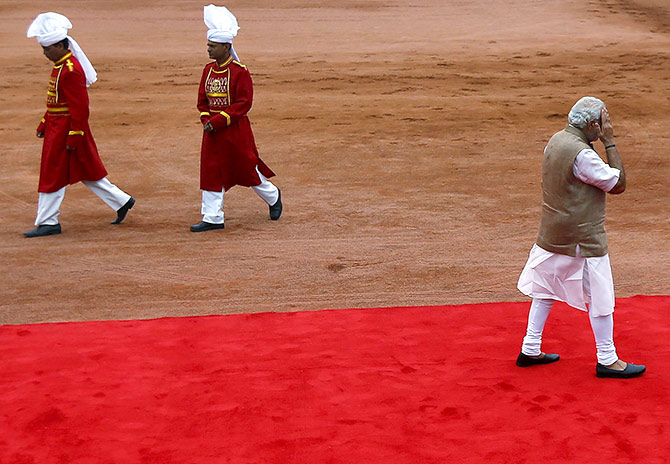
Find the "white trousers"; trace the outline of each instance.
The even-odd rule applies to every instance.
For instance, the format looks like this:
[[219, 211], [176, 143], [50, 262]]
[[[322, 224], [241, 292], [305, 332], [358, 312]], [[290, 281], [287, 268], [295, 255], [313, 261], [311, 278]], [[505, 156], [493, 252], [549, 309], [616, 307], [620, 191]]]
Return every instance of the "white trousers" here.
[[[554, 267], [543, 271], [549, 276], [554, 276], [553, 283], [554, 289], [561, 288], [562, 292], [552, 292], [544, 290], [538, 296], [534, 295], [529, 313], [527, 331], [523, 341], [522, 352], [527, 355], [534, 356], [540, 355], [543, 330], [554, 300], [564, 301], [571, 305], [578, 307], [572, 300], [576, 293], [583, 303], [584, 309], [588, 308], [589, 317], [595, 340], [598, 362], [604, 365], [610, 365], [618, 360], [613, 338], [613, 318], [614, 296], [610, 265], [608, 256], [597, 258], [582, 258], [578, 246], [576, 251], [577, 257], [573, 258], [546, 252], [535, 245], [531, 253], [538, 252], [549, 255], [549, 259], [545, 258], [544, 263], [550, 263], [552, 258], [565, 260], [572, 269], [571, 274], [582, 274], [576, 278], [566, 278], [562, 275], [566, 268], [565, 262], [555, 263]], [[592, 295], [592, 285], [595, 281], [596, 299], [601, 305], [594, 305], [594, 299]], [[567, 285], [556, 285], [558, 280], [571, 281], [572, 289]], [[524, 279], [525, 268], [520, 282]], [[552, 280], [546, 277], [545, 281]], [[546, 288], [553, 287], [547, 284]], [[559, 278], [555, 278], [557, 273]]]
[[[35, 226], [44, 225], [53, 225], [58, 224], [58, 217], [60, 213], [60, 207], [65, 196], [66, 186], [56, 192], [48, 193], [39, 193], [38, 202], [37, 214], [35, 222]], [[97, 181], [81, 181], [87, 187], [112, 209], [116, 211], [126, 204], [131, 197], [113, 184], [105, 177]]]
[[[203, 222], [215, 224], [220, 224], [224, 223], [224, 218], [223, 205], [224, 201], [223, 196], [223, 191], [218, 192], [202, 190], [202, 197], [201, 214], [203, 214]], [[275, 204], [279, 198], [279, 189], [260, 173], [257, 167], [256, 170], [261, 181], [259, 185], [251, 187], [257, 194], [261, 198], [270, 206]]]
[[[528, 317], [528, 323], [526, 335], [523, 340], [522, 348], [521, 352], [529, 356], [537, 356], [541, 354], [541, 347], [543, 330], [553, 304], [555, 300], [534, 298], [532, 301]], [[609, 314], [605, 316], [596, 316], [589, 312], [589, 317], [595, 340], [598, 363], [605, 365], [610, 365], [617, 361], [618, 359], [613, 339], [613, 314]]]

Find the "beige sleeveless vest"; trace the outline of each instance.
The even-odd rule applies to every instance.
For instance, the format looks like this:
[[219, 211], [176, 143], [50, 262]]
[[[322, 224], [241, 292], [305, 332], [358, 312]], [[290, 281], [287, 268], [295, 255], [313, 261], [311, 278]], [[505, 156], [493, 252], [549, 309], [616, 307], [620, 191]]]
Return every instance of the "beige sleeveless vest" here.
[[536, 241], [537, 245], [548, 251], [570, 256], [576, 256], [576, 246], [579, 245], [581, 255], [585, 257], [598, 257], [607, 254], [607, 239], [605, 229], [606, 203], [606, 192], [585, 183], [574, 176], [573, 171], [574, 161], [581, 150], [591, 147], [583, 133], [578, 129], [569, 125], [565, 129], [555, 134], [548, 143], [543, 157], [542, 174], [543, 203], [540, 227]]

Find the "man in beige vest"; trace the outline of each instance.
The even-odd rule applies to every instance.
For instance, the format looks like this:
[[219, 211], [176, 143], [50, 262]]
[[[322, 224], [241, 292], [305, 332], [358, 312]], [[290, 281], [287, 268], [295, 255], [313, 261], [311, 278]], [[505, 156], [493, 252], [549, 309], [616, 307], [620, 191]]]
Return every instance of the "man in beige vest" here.
[[[518, 282], [518, 287], [521, 292], [533, 298], [529, 313], [527, 330], [517, 362], [520, 368], [559, 361], [559, 355], [541, 352], [542, 332], [554, 300], [562, 301], [588, 313], [595, 339], [597, 352], [596, 376], [612, 378], [633, 378], [645, 373], [645, 366], [626, 363], [618, 358], [613, 340], [614, 288], [607, 246], [605, 227], [606, 194], [622, 194], [626, 187], [625, 172], [614, 141], [613, 129], [607, 109], [602, 101], [593, 97], [584, 97], [575, 104], [568, 115], [569, 125], [553, 136], [545, 148], [542, 167], [543, 204], [539, 233]], [[607, 164], [595, 152], [591, 143], [599, 139], [605, 146]]]

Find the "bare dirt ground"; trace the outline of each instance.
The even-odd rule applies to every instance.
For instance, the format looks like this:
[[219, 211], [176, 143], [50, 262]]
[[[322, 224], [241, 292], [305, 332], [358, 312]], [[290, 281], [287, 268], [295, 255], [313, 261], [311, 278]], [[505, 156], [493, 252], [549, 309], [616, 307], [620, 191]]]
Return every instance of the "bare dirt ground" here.
[[[285, 207], [281, 221], [269, 221], [266, 206], [250, 189], [235, 187], [225, 197], [226, 230], [193, 235], [187, 228], [200, 220], [199, 153], [201, 130], [195, 103], [201, 68], [208, 62], [201, 3], [189, 1], [69, 1], [35, 2], [4, 0], [0, 5], [0, 36], [3, 46], [0, 80], [0, 324], [365, 307], [450, 304], [524, 300], [515, 283], [535, 237], [539, 217], [541, 152], [549, 137], [565, 125], [567, 111], [581, 95], [596, 95], [608, 103], [628, 178], [628, 192], [608, 200], [608, 229], [617, 295], [670, 294], [669, 208], [670, 100], [670, 8], [665, 0], [544, 1], [534, 0], [416, 0], [412, 1], [298, 0], [227, 1], [242, 26], [234, 45], [255, 81], [255, 102], [250, 116], [262, 157], [278, 174], [274, 182], [282, 189]], [[60, 218], [64, 232], [59, 236], [27, 240], [21, 233], [33, 228], [41, 141], [33, 135], [43, 110], [50, 65], [35, 40], [25, 38], [25, 30], [36, 14], [49, 10], [66, 14], [74, 24], [71, 35], [78, 40], [99, 72], [99, 81], [90, 88], [91, 125], [111, 180], [138, 200], [123, 226], [108, 225], [116, 215], [82, 185], [69, 186]]]

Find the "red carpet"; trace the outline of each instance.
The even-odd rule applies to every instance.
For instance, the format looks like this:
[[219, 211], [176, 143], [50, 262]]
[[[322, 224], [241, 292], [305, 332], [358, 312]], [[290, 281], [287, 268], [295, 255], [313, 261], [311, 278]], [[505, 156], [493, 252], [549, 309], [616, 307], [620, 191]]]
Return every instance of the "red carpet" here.
[[545, 463], [668, 463], [670, 458], [669, 380], [670, 296], [619, 299], [615, 316], [615, 340], [622, 359], [647, 364], [648, 372], [637, 380], [596, 379], [593, 341], [586, 313], [556, 304], [545, 331], [545, 350], [562, 354], [560, 363], [521, 369], [513, 365], [524, 333], [528, 303], [328, 311], [163, 319], [144, 321], [50, 324], [0, 327], [0, 464], [257, 463]]

